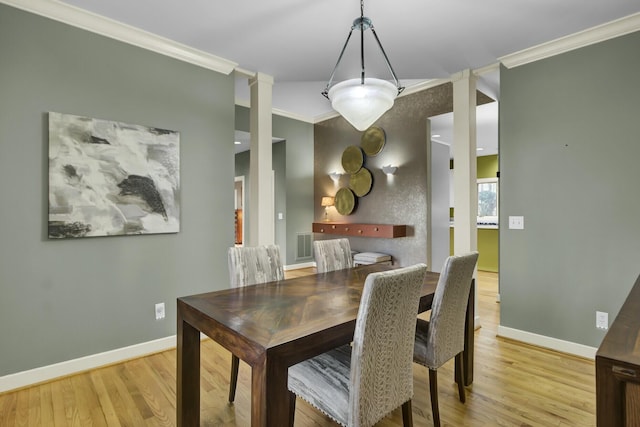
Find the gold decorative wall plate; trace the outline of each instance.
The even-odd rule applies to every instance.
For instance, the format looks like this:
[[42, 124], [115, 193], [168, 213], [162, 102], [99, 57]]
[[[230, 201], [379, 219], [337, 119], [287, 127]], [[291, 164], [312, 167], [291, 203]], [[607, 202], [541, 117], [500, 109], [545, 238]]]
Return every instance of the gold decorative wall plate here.
[[384, 131], [381, 127], [372, 126], [366, 130], [363, 134], [361, 138], [361, 144], [362, 148], [366, 155], [370, 156], [374, 156], [378, 154], [383, 148], [386, 140], [386, 136]]
[[342, 165], [345, 171], [348, 173], [354, 174], [360, 170], [364, 162], [364, 155], [362, 149], [357, 146], [353, 145], [347, 147], [344, 151], [342, 157]]
[[334, 201], [336, 210], [342, 215], [350, 215], [353, 211], [355, 207], [356, 198], [352, 190], [346, 187], [344, 187], [339, 189], [335, 196]]
[[371, 191], [373, 181], [371, 172], [367, 168], [363, 167], [356, 173], [351, 175], [349, 183], [349, 187], [352, 189], [356, 196], [362, 197], [366, 195]]

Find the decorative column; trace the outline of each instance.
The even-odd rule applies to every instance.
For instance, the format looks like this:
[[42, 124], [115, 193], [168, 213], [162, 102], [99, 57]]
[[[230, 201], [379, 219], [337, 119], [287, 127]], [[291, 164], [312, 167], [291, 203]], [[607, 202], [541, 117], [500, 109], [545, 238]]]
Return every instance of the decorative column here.
[[454, 246], [455, 255], [477, 250], [477, 180], [476, 135], [476, 84], [475, 77], [470, 70], [466, 70], [452, 76], [453, 92], [454, 148], [453, 152], [454, 168]]
[[262, 73], [256, 73], [255, 77], [249, 78], [250, 94], [250, 174], [249, 197], [250, 204], [249, 215], [249, 246], [271, 244], [275, 243], [274, 202], [274, 188], [272, 168], [272, 97], [273, 77]]
[[[454, 253], [459, 254], [477, 250], [477, 163], [476, 140], [476, 78], [470, 70], [465, 70], [452, 76], [453, 89], [454, 153]], [[481, 327], [478, 314], [477, 299], [478, 291], [477, 286], [473, 286], [468, 302], [473, 305], [473, 311], [467, 312], [473, 317], [466, 319], [465, 338], [474, 334], [474, 329]], [[465, 385], [469, 385], [473, 379], [474, 368], [473, 363], [467, 363], [463, 370], [464, 376], [463, 381]], [[474, 341], [465, 340], [465, 354], [472, 355], [474, 350], [472, 346], [468, 348], [466, 343]], [[474, 282], [476, 276], [474, 271]]]

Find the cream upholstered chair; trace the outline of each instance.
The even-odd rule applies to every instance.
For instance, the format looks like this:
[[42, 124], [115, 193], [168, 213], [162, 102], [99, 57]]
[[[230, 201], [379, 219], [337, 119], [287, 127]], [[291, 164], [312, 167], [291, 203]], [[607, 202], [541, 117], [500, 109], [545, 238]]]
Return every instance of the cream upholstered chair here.
[[432, 411], [434, 426], [440, 426], [437, 389], [437, 369], [455, 356], [458, 375], [457, 381], [460, 401], [464, 403], [465, 399], [462, 353], [464, 349], [464, 334], [466, 310], [474, 271], [478, 257], [477, 251], [462, 255], [448, 257], [444, 265], [436, 288], [429, 321], [417, 319], [414, 352], [414, 362], [426, 366], [429, 370], [429, 377]]
[[[231, 287], [238, 287], [281, 280], [284, 279], [284, 272], [278, 245], [264, 245], [266, 246], [248, 247], [231, 247], [228, 251], [228, 262], [230, 277]], [[232, 355], [232, 360], [229, 395], [229, 402], [234, 402], [239, 365], [238, 356]]]
[[426, 265], [418, 264], [410, 267], [370, 274], [366, 278], [358, 312], [352, 346], [348, 344], [297, 364], [289, 368], [288, 386], [290, 391], [290, 427], [294, 420], [296, 396], [300, 397], [341, 425], [351, 427], [368, 427], [373, 425], [394, 409], [402, 406], [404, 426], [412, 426], [411, 400], [413, 395], [413, 383], [412, 360], [415, 326], [420, 292], [426, 273]]
[[314, 256], [316, 263], [318, 273], [321, 273], [354, 267], [353, 255], [352, 257], [349, 240], [345, 238], [339, 238], [341, 239], [318, 240], [314, 242]]

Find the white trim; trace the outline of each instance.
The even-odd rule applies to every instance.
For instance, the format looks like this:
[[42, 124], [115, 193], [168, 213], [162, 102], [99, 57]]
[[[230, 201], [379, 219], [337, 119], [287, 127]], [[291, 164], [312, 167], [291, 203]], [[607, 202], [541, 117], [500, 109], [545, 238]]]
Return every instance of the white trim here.
[[550, 57], [593, 44], [601, 42], [640, 30], [640, 13], [636, 13], [619, 19], [548, 42], [535, 46], [498, 58], [508, 68], [512, 68]]
[[[318, 119], [290, 112], [280, 109], [276, 108], [272, 108], [272, 114], [275, 115], [296, 120], [307, 123], [314, 124], [326, 119], [318, 120]], [[236, 97], [235, 100], [235, 105], [244, 107], [251, 108], [249, 100], [243, 99]], [[333, 116], [337, 116], [337, 113], [329, 113]]]
[[424, 81], [408, 87], [398, 96], [398, 98], [402, 97], [419, 92], [432, 88], [439, 86], [445, 83], [451, 82], [451, 79], [445, 79], [432, 79]]
[[111, 364], [112, 364], [154, 353], [167, 350], [176, 347], [176, 335], [171, 336], [91, 355], [54, 364], [37, 368], [0, 377], [0, 393], [15, 389], [21, 388], [46, 381]]
[[497, 333], [498, 336], [511, 339], [533, 345], [569, 354], [594, 360], [597, 348], [562, 340], [525, 331], [510, 328], [499, 325]]
[[475, 69], [473, 69], [472, 72], [475, 76], [482, 76], [482, 75], [499, 71], [500, 64], [501, 63], [497, 62]]
[[283, 266], [284, 271], [288, 271], [292, 270], [308, 268], [316, 267], [316, 263], [314, 262], [308, 262], [304, 263], [301, 263]]
[[208, 69], [228, 75], [239, 65], [236, 63], [157, 35], [79, 8], [54, 0], [0, 0], [2, 3], [76, 27], [126, 43], [151, 51]]

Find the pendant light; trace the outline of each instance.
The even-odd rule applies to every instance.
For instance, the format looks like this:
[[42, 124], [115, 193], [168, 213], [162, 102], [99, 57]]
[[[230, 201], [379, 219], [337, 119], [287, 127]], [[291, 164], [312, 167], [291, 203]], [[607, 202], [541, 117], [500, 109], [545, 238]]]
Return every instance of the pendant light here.
[[[333, 108], [358, 130], [363, 131], [367, 129], [379, 118], [392, 107], [395, 99], [404, 89], [400, 84], [372, 24], [372, 20], [364, 16], [364, 0], [360, 0], [361, 16], [354, 20], [351, 28], [328, 83], [322, 94], [330, 100]], [[364, 44], [364, 32], [370, 29], [381, 52], [396, 85], [388, 81], [375, 78], [365, 77]], [[360, 44], [361, 76], [338, 83], [331, 87], [337, 69], [354, 30], [360, 30]]]

